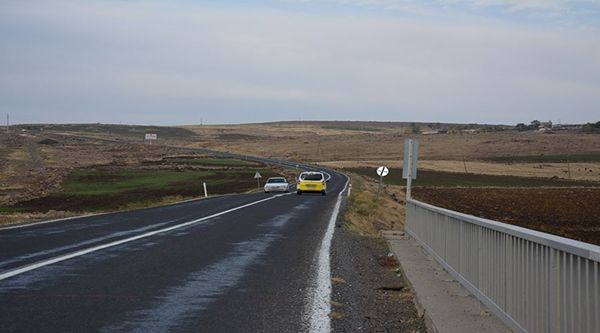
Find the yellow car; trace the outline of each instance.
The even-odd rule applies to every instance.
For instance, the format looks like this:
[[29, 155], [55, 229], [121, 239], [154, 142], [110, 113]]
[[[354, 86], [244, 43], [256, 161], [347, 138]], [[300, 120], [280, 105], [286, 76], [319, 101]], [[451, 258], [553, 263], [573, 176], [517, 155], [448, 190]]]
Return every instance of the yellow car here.
[[300, 195], [303, 193], [308, 192], [321, 193], [322, 195], [326, 195], [326, 190], [327, 186], [326, 183], [326, 179], [323, 173], [319, 172], [302, 172], [299, 176], [297, 186], [297, 194]]

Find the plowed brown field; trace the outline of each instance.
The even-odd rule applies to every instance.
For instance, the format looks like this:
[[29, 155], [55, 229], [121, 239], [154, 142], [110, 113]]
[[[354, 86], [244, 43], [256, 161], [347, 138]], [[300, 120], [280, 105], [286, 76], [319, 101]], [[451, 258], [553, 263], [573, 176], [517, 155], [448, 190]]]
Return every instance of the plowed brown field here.
[[549, 233], [593, 244], [600, 245], [600, 189], [593, 188], [460, 188], [415, 188], [412, 195], [418, 200], [438, 206], [472, 215]]

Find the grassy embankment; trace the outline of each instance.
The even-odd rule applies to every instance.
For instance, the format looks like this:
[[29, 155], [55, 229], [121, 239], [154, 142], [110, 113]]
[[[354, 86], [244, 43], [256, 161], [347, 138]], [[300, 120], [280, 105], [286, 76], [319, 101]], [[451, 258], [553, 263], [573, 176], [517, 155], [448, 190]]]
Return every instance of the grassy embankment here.
[[380, 236], [379, 232], [382, 230], [402, 230], [404, 221], [404, 194], [402, 190], [399, 186], [388, 186], [382, 191], [379, 200], [377, 197], [377, 185], [373, 180], [354, 174], [352, 176], [352, 190], [344, 217], [345, 222], [344, 227], [348, 230], [361, 236], [376, 238]]
[[[177, 166], [186, 165], [218, 166], [225, 168], [192, 170], [136, 169], [82, 169], [71, 172], [64, 181], [60, 190], [52, 193], [48, 196], [18, 203], [9, 207], [0, 207], [0, 213], [39, 212], [56, 211], [89, 212], [108, 210], [139, 208], [191, 198], [203, 196], [203, 182], [207, 183], [209, 195], [244, 192], [256, 188], [256, 182], [253, 176], [257, 170], [265, 177], [279, 175], [277, 171], [267, 167], [253, 162], [227, 159], [185, 159], [176, 163]], [[168, 161], [173, 165], [174, 161]]]

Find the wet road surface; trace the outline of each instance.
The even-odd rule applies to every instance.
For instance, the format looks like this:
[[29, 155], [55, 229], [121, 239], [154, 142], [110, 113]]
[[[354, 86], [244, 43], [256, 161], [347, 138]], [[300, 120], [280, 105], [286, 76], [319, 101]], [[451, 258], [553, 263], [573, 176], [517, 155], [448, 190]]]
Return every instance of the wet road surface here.
[[338, 195], [347, 182], [345, 176], [332, 172], [328, 195], [263, 194], [231, 195], [141, 210], [101, 215], [9, 229], [0, 229], [0, 322], [2, 332], [168, 332], [284, 332], [313, 331], [329, 327], [324, 297], [328, 295], [329, 267], [323, 267], [323, 256], [329, 249], [324, 239], [333, 232], [332, 215], [339, 205]]

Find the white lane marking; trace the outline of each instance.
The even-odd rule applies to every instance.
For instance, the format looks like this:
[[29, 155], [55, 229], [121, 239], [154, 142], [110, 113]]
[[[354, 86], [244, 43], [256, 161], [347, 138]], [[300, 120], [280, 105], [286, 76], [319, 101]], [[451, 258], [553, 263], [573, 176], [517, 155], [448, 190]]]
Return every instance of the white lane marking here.
[[0, 281], [17, 275], [60, 262], [77, 257], [101, 250], [155, 235], [158, 234], [178, 229], [195, 224], [254, 205], [286, 195], [290, 195], [290, 193], [277, 195], [223, 211], [215, 214], [198, 219], [173, 226], [150, 232], [120, 240], [78, 251], [35, 263], [2, 273], [0, 275]]
[[90, 239], [79, 242], [53, 248], [36, 252], [26, 254], [0, 261], [0, 269], [7, 265], [41, 256], [54, 254], [58, 252], [75, 249], [74, 248], [86, 246], [116, 238], [136, 234], [160, 227], [164, 225], [182, 220], [184, 220], [180, 218], [159, 223], [131, 230], [118, 231], [111, 234]]
[[331, 332], [331, 323], [329, 315], [331, 311], [330, 297], [332, 289], [330, 271], [330, 252], [331, 244], [335, 227], [335, 223], [339, 214], [343, 192], [346, 190], [350, 179], [347, 176], [347, 181], [343, 189], [339, 192], [337, 201], [335, 205], [325, 234], [321, 243], [318, 255], [317, 270], [317, 274], [315, 284], [309, 291], [309, 308], [308, 310], [309, 332]]

